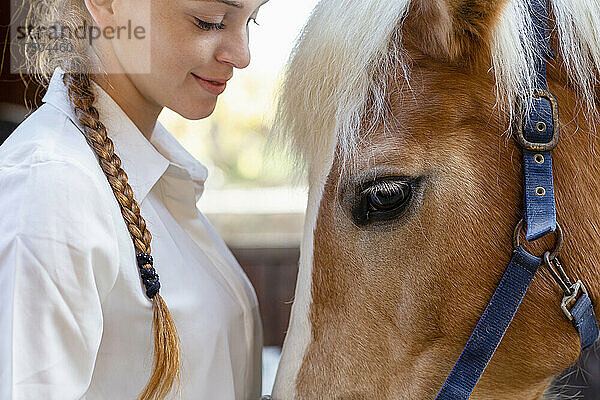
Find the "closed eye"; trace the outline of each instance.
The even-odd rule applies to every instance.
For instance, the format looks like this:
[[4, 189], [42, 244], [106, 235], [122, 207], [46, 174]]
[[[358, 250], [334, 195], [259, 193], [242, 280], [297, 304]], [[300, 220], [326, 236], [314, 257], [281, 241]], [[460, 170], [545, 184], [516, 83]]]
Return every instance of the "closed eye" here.
[[225, 26], [222, 22], [218, 23], [211, 23], [198, 19], [200, 18], [194, 17], [195, 23], [200, 29], [207, 31], [217, 30], [221, 30], [225, 28]]

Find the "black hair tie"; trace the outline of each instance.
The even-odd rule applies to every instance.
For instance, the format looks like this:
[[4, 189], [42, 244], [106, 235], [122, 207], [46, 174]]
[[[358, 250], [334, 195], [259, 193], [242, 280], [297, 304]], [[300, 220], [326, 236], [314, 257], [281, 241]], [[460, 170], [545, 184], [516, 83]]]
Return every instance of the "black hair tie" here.
[[149, 254], [141, 253], [137, 253], [136, 257], [142, 281], [146, 289], [147, 296], [151, 299], [159, 292], [160, 286], [159, 277], [154, 268], [153, 267], [153, 257]]

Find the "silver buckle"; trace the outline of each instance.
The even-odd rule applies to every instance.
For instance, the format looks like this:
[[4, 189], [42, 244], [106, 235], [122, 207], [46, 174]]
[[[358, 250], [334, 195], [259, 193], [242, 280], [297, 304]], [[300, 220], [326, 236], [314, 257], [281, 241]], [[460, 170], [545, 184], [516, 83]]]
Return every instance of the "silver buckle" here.
[[572, 321], [573, 317], [569, 309], [570, 303], [574, 301], [579, 295], [580, 290], [585, 294], [589, 296], [588, 292], [585, 286], [581, 280], [577, 280], [571, 287], [572, 291], [572, 294], [564, 296], [561, 303], [561, 307], [566, 316]]

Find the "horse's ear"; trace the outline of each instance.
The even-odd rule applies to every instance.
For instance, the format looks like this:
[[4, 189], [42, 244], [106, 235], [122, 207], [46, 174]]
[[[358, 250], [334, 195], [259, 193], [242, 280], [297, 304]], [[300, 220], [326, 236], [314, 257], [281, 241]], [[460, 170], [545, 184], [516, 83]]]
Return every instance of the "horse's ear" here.
[[411, 44], [417, 47], [424, 53], [436, 58], [442, 58], [454, 61], [473, 61], [479, 59], [482, 55], [489, 54], [489, 47], [491, 40], [491, 30], [495, 23], [500, 11], [507, 0], [413, 0], [404, 27], [404, 37], [410, 40]]

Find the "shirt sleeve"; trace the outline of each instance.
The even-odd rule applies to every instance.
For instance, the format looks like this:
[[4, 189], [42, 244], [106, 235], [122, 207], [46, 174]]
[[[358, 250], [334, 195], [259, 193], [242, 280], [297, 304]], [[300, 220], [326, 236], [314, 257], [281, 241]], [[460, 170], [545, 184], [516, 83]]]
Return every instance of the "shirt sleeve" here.
[[62, 400], [81, 399], [89, 387], [103, 330], [102, 301], [114, 285], [118, 271], [118, 255], [115, 230], [109, 207], [112, 194], [107, 182], [103, 187], [98, 176], [72, 161], [45, 160], [34, 152], [29, 160], [17, 165], [0, 167], [0, 398], [8, 400], [58, 399]]

